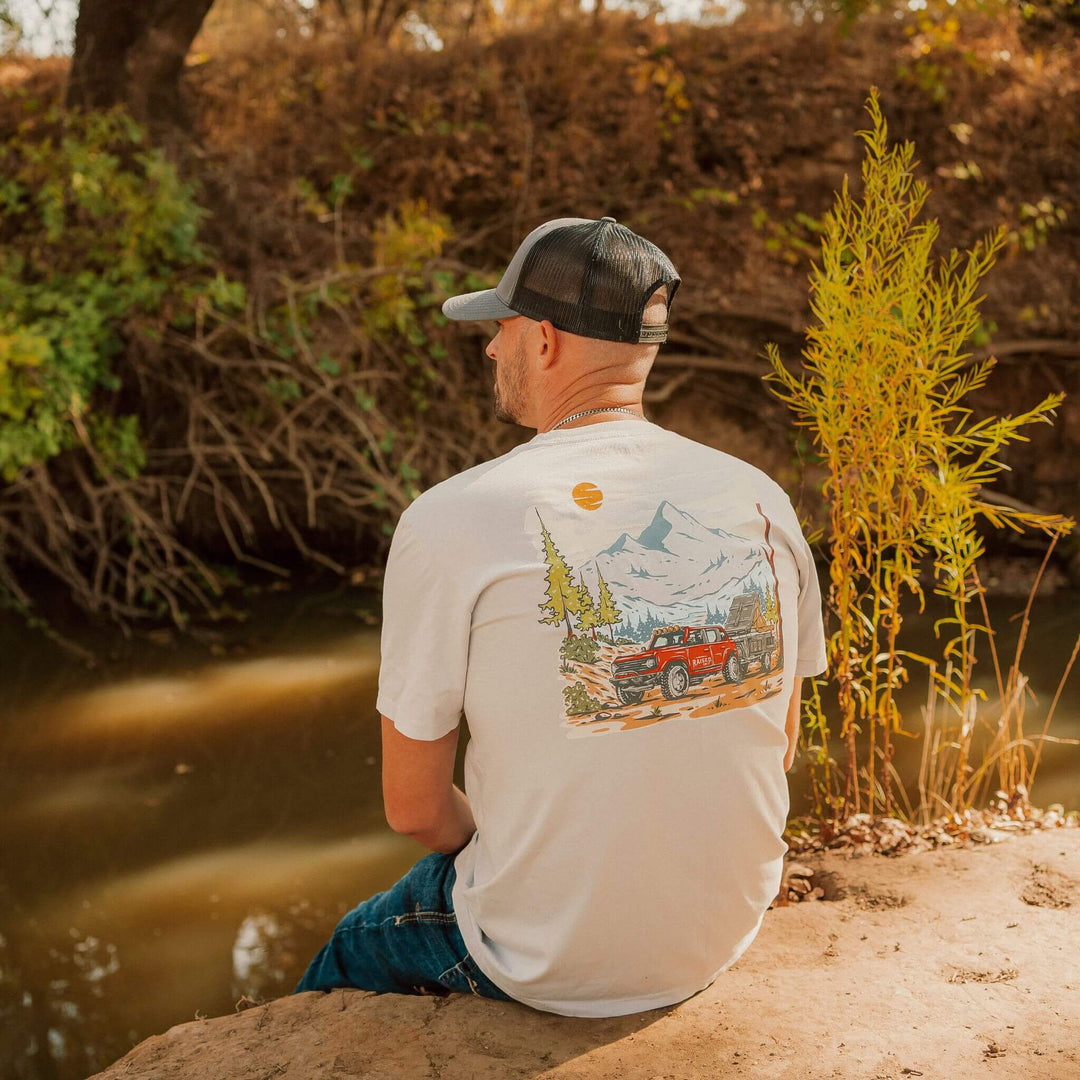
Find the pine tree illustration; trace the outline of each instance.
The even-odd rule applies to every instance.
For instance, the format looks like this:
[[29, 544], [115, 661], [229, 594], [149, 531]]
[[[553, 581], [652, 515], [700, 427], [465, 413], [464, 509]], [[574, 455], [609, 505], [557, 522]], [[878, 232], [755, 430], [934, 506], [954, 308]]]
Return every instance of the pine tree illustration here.
[[765, 590], [766, 594], [766, 602], [763, 608], [762, 615], [766, 622], [772, 623], [776, 621], [777, 615], [777, 609], [775, 599], [775, 595], [772, 589], [766, 584]]
[[573, 584], [571, 568], [556, 547], [537, 510], [537, 515], [541, 524], [545, 558], [548, 566], [546, 577], [548, 600], [538, 605], [541, 611], [548, 612], [547, 616], [539, 619], [540, 623], [557, 623], [562, 620], [566, 622], [567, 638], [573, 637], [570, 616], [578, 613], [582, 605], [582, 601], [578, 587]]
[[579, 572], [579, 583], [577, 587], [577, 592], [580, 602], [579, 610], [577, 614], [578, 627], [582, 632], [589, 631], [594, 642], [596, 638], [595, 628], [599, 623], [599, 614], [582, 574]]
[[609, 588], [598, 568], [597, 573], [599, 584], [598, 588], [599, 596], [599, 615], [597, 625], [607, 625], [609, 629], [610, 644], [614, 644], [613, 626], [622, 620], [623, 614], [616, 605]]

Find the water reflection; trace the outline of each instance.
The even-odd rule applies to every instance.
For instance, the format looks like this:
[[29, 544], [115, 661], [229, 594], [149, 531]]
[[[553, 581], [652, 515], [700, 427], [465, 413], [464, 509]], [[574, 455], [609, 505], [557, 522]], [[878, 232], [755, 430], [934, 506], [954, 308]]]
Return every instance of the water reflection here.
[[[10, 926], [11, 936], [43, 943], [68, 941], [66, 950], [52, 948], [45, 963], [38, 948], [23, 958], [23, 974], [33, 984], [49, 987], [50, 1026], [62, 1031], [64, 1010], [71, 1008], [72, 1034], [87, 1033], [86, 1019], [103, 984], [112, 1013], [122, 1015], [124, 1026], [148, 1034], [202, 1014], [229, 1012], [241, 996], [272, 997], [291, 990], [301, 970], [325, 938], [325, 925], [402, 874], [421, 852], [417, 846], [387, 831], [325, 842], [262, 842], [195, 853], [153, 865], [128, 875], [89, 882], [39, 907], [22, 922]], [[62, 982], [54, 979], [58, 951], [66, 951], [72, 960]]]
[[[13, 620], [6, 626], [5, 677], [0, 696], [0, 1073], [24, 1080], [73, 1080], [103, 1068], [141, 1039], [202, 1015], [229, 1013], [240, 999], [261, 1000], [288, 993], [341, 914], [394, 881], [427, 850], [390, 832], [383, 817], [379, 773], [379, 724], [374, 702], [377, 685], [379, 628], [332, 620], [312, 598], [296, 597], [306, 608], [304, 619], [268, 618], [238, 630], [235, 645], [256, 654], [214, 659], [138, 645], [91, 679]], [[1036, 697], [1027, 710], [1027, 730], [1038, 732], [1077, 632], [1077, 592], [1038, 599], [1022, 665]], [[1046, 745], [1033, 793], [1036, 802], [1080, 806], [1078, 747]], [[1024, 603], [1012, 597], [995, 599], [990, 610], [1006, 666], [1020, 625], [1008, 620]], [[1080, 671], [1062, 694], [1051, 733], [1080, 736]], [[906, 727], [919, 732], [927, 678], [915, 665], [899, 696]], [[939, 654], [931, 625], [944, 609], [905, 617], [906, 648]], [[914, 793], [921, 742], [900, 739], [894, 763]], [[806, 812], [805, 773], [797, 763], [792, 775], [792, 813]], [[997, 691], [988, 655], [976, 675], [993, 700]], [[459, 745], [458, 783], [465, 743]]]
[[139, 784], [139, 766], [133, 762], [90, 768], [77, 774], [51, 777], [40, 783], [28, 777], [13, 781], [15, 798], [4, 809], [6, 821], [4, 827], [17, 826], [21, 829], [41, 829], [48, 828], [65, 819], [88, 818], [102, 810], [122, 808], [145, 794], [145, 787]]
[[371, 649], [371, 632], [339, 643], [335, 652], [309, 656], [275, 656], [252, 660], [212, 663], [185, 677], [135, 679], [122, 684], [80, 692], [28, 713], [27, 718], [36, 732], [38, 744], [54, 744], [80, 738], [133, 735], [147, 729], [157, 736], [164, 728], [189, 727], [213, 727], [255, 719], [261, 723], [288, 718], [289, 713], [306, 706], [321, 694], [338, 692], [377, 679], [378, 653]]

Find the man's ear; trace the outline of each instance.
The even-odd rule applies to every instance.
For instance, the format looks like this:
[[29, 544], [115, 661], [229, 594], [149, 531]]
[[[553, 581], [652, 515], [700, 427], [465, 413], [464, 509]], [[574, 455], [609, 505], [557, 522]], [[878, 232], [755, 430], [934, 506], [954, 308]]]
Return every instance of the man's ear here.
[[548, 320], [543, 320], [537, 323], [537, 327], [539, 354], [543, 363], [547, 365], [553, 362], [559, 353], [560, 341], [560, 331]]

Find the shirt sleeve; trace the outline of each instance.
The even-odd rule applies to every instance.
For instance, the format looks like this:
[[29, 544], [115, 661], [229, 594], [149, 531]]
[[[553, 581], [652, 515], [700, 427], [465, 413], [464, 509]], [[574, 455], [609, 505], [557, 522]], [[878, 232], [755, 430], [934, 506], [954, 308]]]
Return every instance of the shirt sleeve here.
[[473, 608], [460, 584], [460, 574], [456, 574], [438, 545], [422, 538], [408, 517], [408, 510], [400, 517], [391, 542], [383, 579], [380, 663], [376, 709], [391, 720], [399, 731], [411, 738], [430, 741], [445, 735], [459, 725], [463, 707]]
[[795, 553], [800, 582], [797, 614], [798, 630], [798, 652], [794, 673], [798, 676], [817, 676], [827, 671], [826, 641], [819, 581], [812, 551], [801, 530], [797, 525]]

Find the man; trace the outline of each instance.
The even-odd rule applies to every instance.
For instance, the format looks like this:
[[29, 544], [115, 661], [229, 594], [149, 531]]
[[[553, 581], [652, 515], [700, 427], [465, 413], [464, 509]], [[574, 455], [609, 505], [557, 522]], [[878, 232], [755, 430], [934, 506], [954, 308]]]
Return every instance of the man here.
[[[766, 474], [738, 458], [659, 427], [645, 418], [641, 395], [681, 279], [662, 250], [612, 219], [556, 218], [532, 230], [495, 288], [449, 298], [442, 309], [449, 318], [498, 323], [486, 352], [493, 362], [496, 417], [537, 431], [529, 441], [426, 490], [399, 518], [386, 566], [378, 708], [382, 719], [384, 803], [390, 827], [433, 849], [396, 884], [347, 914], [296, 990], [349, 986], [407, 993], [464, 991], [570, 1016], [614, 1016], [669, 1005], [704, 989], [748, 948], [780, 887], [788, 802], [786, 774], [795, 753], [802, 679], [827, 667], [820, 595], [814, 564], [788, 495]], [[470, 728], [463, 793], [452, 781], [462, 711]]]

